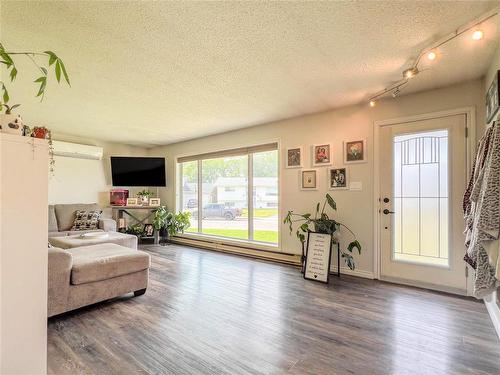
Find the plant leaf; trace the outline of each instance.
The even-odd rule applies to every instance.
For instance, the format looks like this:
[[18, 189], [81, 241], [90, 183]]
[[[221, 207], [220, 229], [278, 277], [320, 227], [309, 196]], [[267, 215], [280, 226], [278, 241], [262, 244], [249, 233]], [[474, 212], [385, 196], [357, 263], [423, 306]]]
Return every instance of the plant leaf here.
[[65, 68], [63, 61], [60, 59], [58, 59], [58, 61], [60, 64], [61, 69], [64, 77], [68, 85], [71, 86], [69, 79], [69, 77]]
[[58, 59], [55, 64], [55, 70], [56, 78], [58, 82], [59, 83], [60, 83], [61, 73], [61, 67]]
[[40, 77], [33, 82], [38, 83], [43, 81], [46, 80], [46, 77], [44, 76], [42, 76]]
[[330, 207], [334, 210], [336, 210], [337, 209], [336, 204], [336, 203], [332, 197], [327, 193], [326, 196], [327, 201]]
[[10, 98], [6, 87], [4, 86], [6, 85], [2, 85], [3, 93], [3, 102], [6, 103], [8, 102]]
[[347, 246], [348, 251], [352, 253], [355, 248], [357, 249], [359, 254], [361, 253], [361, 246], [359, 242], [359, 241], [356, 240], [349, 243], [348, 248]]
[[48, 72], [46, 68], [42, 67], [39, 68], [45, 73], [43, 74], [47, 75], [48, 73]]
[[58, 58], [56, 54], [54, 52], [50, 51], [44, 51], [45, 54], [49, 55], [49, 66], [51, 66]]
[[15, 66], [13, 66], [10, 72], [10, 76], [11, 82], [15, 80], [16, 77], [18, 72]]

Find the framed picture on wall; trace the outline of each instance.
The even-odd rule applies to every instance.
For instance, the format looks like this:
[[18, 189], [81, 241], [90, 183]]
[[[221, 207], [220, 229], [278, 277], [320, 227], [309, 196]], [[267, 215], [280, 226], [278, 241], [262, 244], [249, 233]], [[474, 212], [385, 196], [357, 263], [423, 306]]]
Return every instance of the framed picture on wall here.
[[328, 168], [328, 172], [329, 190], [343, 190], [348, 189], [348, 171], [346, 167], [339, 168], [335, 167], [333, 168]]
[[332, 149], [331, 144], [320, 144], [312, 146], [312, 166], [327, 166], [332, 164]]
[[318, 188], [318, 179], [317, 170], [315, 169], [311, 169], [309, 170], [301, 170], [299, 174], [300, 178], [300, 189], [303, 190], [317, 190]]
[[301, 168], [303, 165], [303, 150], [302, 146], [298, 147], [288, 148], [286, 150], [286, 168]]
[[345, 141], [343, 149], [344, 159], [344, 164], [355, 163], [362, 163], [367, 162], [366, 144], [366, 140], [356, 140], [352, 141]]
[[500, 71], [497, 72], [488, 90], [486, 97], [486, 122], [489, 123], [493, 120], [498, 111], [500, 107], [499, 79]]

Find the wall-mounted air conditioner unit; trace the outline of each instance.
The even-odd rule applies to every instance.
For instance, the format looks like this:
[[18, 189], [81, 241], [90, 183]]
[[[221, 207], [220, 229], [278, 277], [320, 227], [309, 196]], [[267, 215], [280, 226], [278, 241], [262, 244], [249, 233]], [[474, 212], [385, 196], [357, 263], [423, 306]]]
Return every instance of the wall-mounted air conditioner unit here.
[[84, 145], [73, 143], [58, 141], [53, 141], [54, 156], [60, 156], [67, 157], [84, 159], [101, 160], [103, 156], [103, 148], [94, 146]]

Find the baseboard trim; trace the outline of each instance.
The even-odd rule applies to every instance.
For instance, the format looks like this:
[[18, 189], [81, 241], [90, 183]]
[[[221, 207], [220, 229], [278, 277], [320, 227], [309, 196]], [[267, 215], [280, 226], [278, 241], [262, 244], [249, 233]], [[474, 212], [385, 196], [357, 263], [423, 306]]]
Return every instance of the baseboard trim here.
[[498, 304], [497, 303], [497, 296], [498, 290], [485, 298], [484, 301], [485, 304], [493, 324], [497, 334], [497, 335], [500, 340], [500, 308]]
[[[343, 274], [369, 279], [373, 279], [375, 278], [373, 272], [359, 269], [351, 270], [350, 268], [341, 266], [340, 271], [341, 271], [341, 275]], [[330, 271], [331, 274], [336, 274], [337, 272], [337, 267], [336, 265], [332, 265]]]
[[392, 283], [399, 284], [416, 287], [431, 290], [442, 292], [459, 295], [463, 296], [467, 296], [467, 292], [466, 289], [462, 289], [433, 284], [431, 283], [419, 282], [411, 280], [404, 279], [392, 277], [382, 276], [381, 275], [380, 280]]
[[194, 239], [190, 239], [183, 237], [174, 237], [170, 241], [177, 244], [186, 245], [216, 251], [265, 260], [288, 264], [296, 266], [300, 266], [300, 255], [281, 253], [269, 251], [253, 249], [224, 244], [220, 243]]

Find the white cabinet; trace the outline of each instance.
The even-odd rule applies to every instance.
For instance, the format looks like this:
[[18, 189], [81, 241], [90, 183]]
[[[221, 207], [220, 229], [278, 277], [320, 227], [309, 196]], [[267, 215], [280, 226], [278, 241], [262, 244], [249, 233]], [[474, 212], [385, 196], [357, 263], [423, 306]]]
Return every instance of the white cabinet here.
[[46, 374], [47, 359], [47, 265], [48, 255], [47, 248], [48, 220], [47, 210], [48, 200], [48, 141], [0, 133], [0, 374]]

